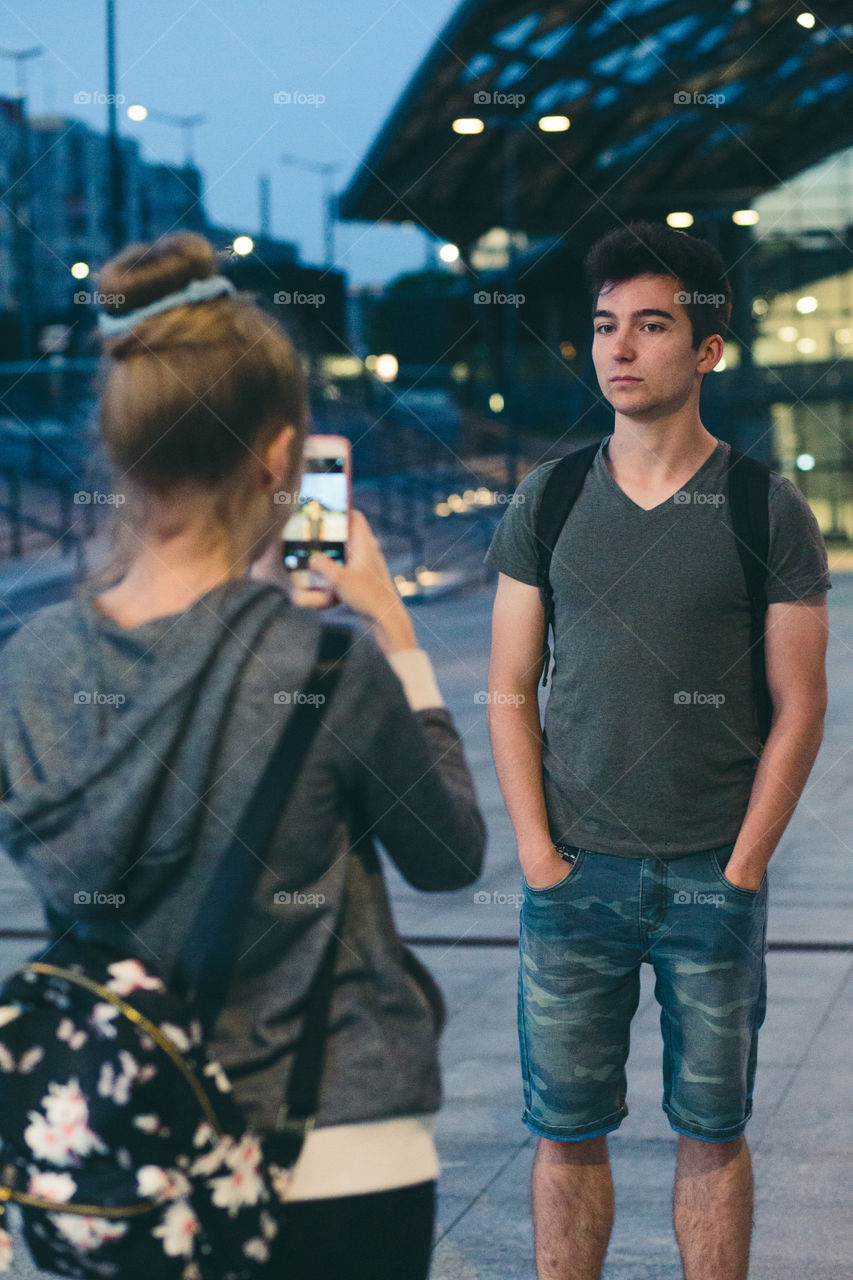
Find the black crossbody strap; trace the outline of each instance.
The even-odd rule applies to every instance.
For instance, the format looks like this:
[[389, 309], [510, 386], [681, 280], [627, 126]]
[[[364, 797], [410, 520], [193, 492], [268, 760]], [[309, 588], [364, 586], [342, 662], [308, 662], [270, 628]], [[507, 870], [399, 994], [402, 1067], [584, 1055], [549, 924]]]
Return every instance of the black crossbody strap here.
[[602, 444], [598, 442], [569, 453], [555, 465], [545, 485], [536, 518], [535, 535], [538, 561], [537, 568], [538, 584], [545, 614], [542, 684], [547, 685], [551, 654], [549, 635], [554, 626], [554, 606], [550, 572], [554, 549], [565, 522], [582, 489], [587, 474]]
[[173, 982], [193, 1004], [203, 1027], [210, 1029], [219, 1011], [235, 964], [240, 933], [251, 894], [264, 863], [263, 856], [285, 808], [338, 681], [344, 657], [352, 639], [349, 629], [328, 625], [323, 629], [317, 660], [257, 784], [196, 916], [176, 965]]
[[766, 676], [765, 637], [765, 618], [767, 607], [766, 587], [769, 553], [769, 492], [770, 468], [731, 447], [728, 471], [728, 487], [732, 526], [750, 600], [750, 658], [759, 737], [763, 745], [769, 733], [773, 709]]

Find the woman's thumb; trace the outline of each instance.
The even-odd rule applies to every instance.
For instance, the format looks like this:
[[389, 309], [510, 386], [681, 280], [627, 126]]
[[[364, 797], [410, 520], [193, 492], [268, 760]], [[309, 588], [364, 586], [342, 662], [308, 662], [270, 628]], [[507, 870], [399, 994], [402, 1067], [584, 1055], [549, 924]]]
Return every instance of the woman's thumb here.
[[311, 571], [319, 573], [333, 586], [337, 584], [342, 567], [326, 555], [314, 552], [309, 558], [308, 566]]

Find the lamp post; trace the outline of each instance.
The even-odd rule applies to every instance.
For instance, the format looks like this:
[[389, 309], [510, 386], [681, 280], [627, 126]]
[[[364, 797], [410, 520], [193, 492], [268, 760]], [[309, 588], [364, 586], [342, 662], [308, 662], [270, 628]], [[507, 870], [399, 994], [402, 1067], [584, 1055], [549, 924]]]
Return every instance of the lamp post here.
[[198, 126], [207, 122], [208, 117], [204, 113], [180, 114], [147, 107], [140, 104], [134, 104], [127, 108], [127, 116], [135, 122], [141, 122], [147, 119], [168, 124], [176, 127], [182, 130], [184, 154], [183, 167], [195, 167], [193, 142], [194, 138], [193, 131]]
[[337, 198], [333, 192], [332, 183], [333, 176], [342, 166], [336, 163], [317, 162], [294, 155], [286, 153], [279, 158], [283, 164], [322, 174], [323, 179], [324, 227], [324, 248], [325, 266], [329, 269], [333, 268], [335, 260], [334, 227], [337, 215]]
[[[503, 198], [505, 229], [508, 235], [506, 278], [508, 299], [503, 330], [503, 340], [501, 389], [507, 425], [506, 464], [508, 488], [515, 490], [518, 482], [518, 464], [520, 449], [515, 371], [518, 358], [518, 321], [516, 300], [517, 280], [517, 259], [516, 244], [518, 216], [517, 184], [518, 150], [521, 131], [533, 132], [530, 123], [521, 118], [493, 115], [486, 117], [458, 118], [452, 122], [453, 131], [462, 136], [482, 133], [488, 127], [504, 130]], [[541, 132], [565, 132], [571, 125], [567, 116], [542, 116], [536, 124]]]
[[125, 241], [124, 188], [120, 142], [118, 129], [116, 52], [116, 29], [115, 0], [106, 0], [106, 61], [107, 65], [109, 181], [108, 220], [110, 242], [113, 254], [121, 249]]
[[36, 295], [32, 255], [32, 214], [29, 197], [31, 186], [29, 179], [30, 161], [29, 131], [27, 113], [26, 63], [43, 52], [43, 46], [39, 45], [23, 50], [12, 50], [0, 46], [0, 56], [14, 61], [16, 81], [15, 96], [17, 100], [15, 157], [11, 188], [12, 198], [13, 230], [14, 290], [18, 313], [20, 357], [25, 360], [34, 354], [34, 330], [33, 299]]

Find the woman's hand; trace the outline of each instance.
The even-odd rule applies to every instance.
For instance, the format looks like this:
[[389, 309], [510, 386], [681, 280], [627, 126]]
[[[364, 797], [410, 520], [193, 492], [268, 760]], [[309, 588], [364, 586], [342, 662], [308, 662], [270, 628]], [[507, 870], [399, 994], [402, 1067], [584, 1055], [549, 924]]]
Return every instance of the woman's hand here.
[[346, 563], [337, 562], [320, 553], [313, 554], [307, 563], [310, 570], [324, 578], [329, 585], [326, 590], [297, 587], [287, 581], [289, 575], [281, 563], [280, 543], [268, 550], [252, 567], [251, 575], [287, 584], [294, 602], [299, 606], [321, 609], [342, 602], [359, 614], [369, 625], [378, 643], [385, 653], [418, 647], [411, 620], [394, 583], [377, 540], [362, 512], [350, 510]]

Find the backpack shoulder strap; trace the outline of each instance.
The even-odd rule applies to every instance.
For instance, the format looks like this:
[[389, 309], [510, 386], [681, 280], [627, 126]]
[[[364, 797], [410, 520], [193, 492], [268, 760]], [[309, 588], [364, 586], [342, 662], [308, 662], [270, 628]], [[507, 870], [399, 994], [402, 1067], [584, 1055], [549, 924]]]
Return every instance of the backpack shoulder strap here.
[[767, 604], [766, 592], [769, 552], [769, 485], [771, 469], [764, 464], [731, 447], [728, 469], [728, 495], [731, 511], [731, 520], [750, 602], [750, 655], [759, 737], [763, 745], [769, 732], [772, 715], [772, 704], [766, 678], [764, 633]]
[[537, 552], [537, 578], [545, 614], [545, 622], [542, 679], [543, 686], [547, 683], [551, 654], [548, 640], [554, 621], [553, 594], [550, 577], [550, 570], [554, 549], [566, 520], [581, 491], [587, 474], [600, 448], [601, 440], [567, 454], [557, 463], [546, 481], [536, 518], [535, 533]]
[[228, 847], [219, 862], [218, 869], [190, 927], [171, 982], [192, 1004], [205, 1029], [212, 1027], [224, 999], [227, 986], [236, 965], [238, 941], [250, 898], [261, 871], [265, 867], [264, 854], [298, 779], [310, 747], [320, 727], [341, 673], [343, 661], [354, 639], [351, 629], [335, 624], [323, 624], [317, 656], [299, 698], [291, 710], [271, 754], [244, 809]]

